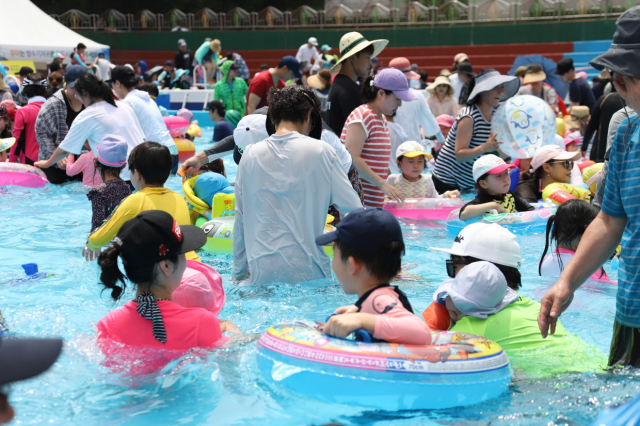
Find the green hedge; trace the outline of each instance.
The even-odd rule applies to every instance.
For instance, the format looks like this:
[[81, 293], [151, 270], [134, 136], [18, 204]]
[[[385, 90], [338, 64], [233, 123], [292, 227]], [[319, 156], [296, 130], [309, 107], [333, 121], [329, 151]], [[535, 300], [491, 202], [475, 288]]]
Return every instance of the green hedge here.
[[[358, 30], [369, 39], [384, 38], [390, 40], [389, 47], [468, 45], [518, 43], [536, 43], [578, 41], [611, 39], [615, 30], [615, 20], [608, 20], [535, 23], [520, 23], [516, 24], [434, 27], [363, 30]], [[338, 48], [340, 38], [347, 30], [283, 30], [237, 31], [227, 31], [203, 31], [179, 33], [163, 32], [82, 32], [84, 36], [119, 50], [174, 50], [179, 38], [184, 38], [192, 49], [197, 48], [206, 37], [221, 39], [224, 50], [247, 50], [296, 49], [311, 36], [317, 37], [321, 45], [326, 43], [335, 48]]]

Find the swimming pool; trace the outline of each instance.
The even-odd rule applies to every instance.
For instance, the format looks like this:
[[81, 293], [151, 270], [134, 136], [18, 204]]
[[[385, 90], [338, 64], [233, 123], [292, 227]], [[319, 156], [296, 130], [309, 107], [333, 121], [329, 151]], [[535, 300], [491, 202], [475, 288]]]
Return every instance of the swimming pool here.
[[[321, 403], [285, 393], [259, 377], [254, 340], [229, 349], [184, 355], [154, 376], [134, 379], [99, 366], [102, 357], [94, 342], [95, 325], [114, 305], [106, 294], [101, 297], [96, 263], [85, 262], [80, 253], [90, 227], [91, 213], [85, 190], [78, 182], [58, 187], [49, 186], [42, 191], [11, 187], [0, 198], [0, 309], [13, 333], [30, 336], [62, 336], [66, 341], [63, 355], [49, 372], [33, 380], [14, 385], [10, 396], [17, 413], [15, 425], [117, 425], [177, 424], [192, 425], [294, 425], [336, 422], [357, 425], [503, 424], [507, 425], [590, 424], [603, 407], [620, 403], [637, 394], [640, 376], [636, 369], [606, 374], [577, 374], [542, 380], [514, 379], [507, 393], [496, 399], [476, 406], [445, 410], [392, 412]], [[261, 334], [272, 324], [294, 319], [324, 320], [336, 307], [354, 302], [355, 298], [343, 294], [337, 281], [327, 280], [302, 285], [284, 286], [240, 287], [231, 282], [232, 256], [203, 253], [201, 258], [223, 276], [228, 301], [219, 317], [233, 321], [246, 333]], [[407, 250], [403, 265], [405, 276], [398, 284], [408, 295], [416, 311], [420, 312], [430, 303], [432, 293], [446, 277], [444, 253], [429, 251], [429, 246], [450, 247], [451, 243], [444, 226], [416, 222], [402, 224]], [[565, 327], [608, 354], [615, 306], [615, 286], [592, 283], [578, 291], [571, 308], [562, 318]], [[523, 294], [538, 301], [553, 281], [537, 277], [537, 262], [544, 246], [544, 235], [518, 236], [523, 252]], [[12, 280], [24, 276], [20, 264], [37, 262], [40, 270], [54, 275], [35, 282], [12, 284]], [[228, 156], [225, 163], [230, 181], [234, 180], [236, 166]], [[181, 192], [180, 177], [171, 177], [167, 187]], [[197, 143], [198, 151], [210, 145]]]

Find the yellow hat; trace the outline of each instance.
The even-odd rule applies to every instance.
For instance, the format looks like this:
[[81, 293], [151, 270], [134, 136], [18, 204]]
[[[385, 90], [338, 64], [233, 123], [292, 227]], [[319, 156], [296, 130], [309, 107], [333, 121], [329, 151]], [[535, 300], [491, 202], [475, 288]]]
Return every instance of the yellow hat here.
[[560, 118], [556, 118], [557, 126], [557, 134], [563, 138], [566, 131], [566, 126], [564, 120]]
[[423, 147], [420, 143], [413, 141], [403, 142], [397, 149], [396, 152], [396, 158], [403, 156], [410, 158], [418, 157], [419, 156], [423, 156], [430, 159], [430, 155], [425, 152]]

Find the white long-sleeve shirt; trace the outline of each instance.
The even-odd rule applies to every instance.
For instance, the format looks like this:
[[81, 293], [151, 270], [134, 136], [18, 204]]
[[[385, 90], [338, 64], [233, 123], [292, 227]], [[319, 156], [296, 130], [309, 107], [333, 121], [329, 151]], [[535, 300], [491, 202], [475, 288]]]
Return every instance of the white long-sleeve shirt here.
[[305, 68], [300, 71], [306, 71], [310, 69], [314, 63], [311, 62], [321, 61], [322, 59], [316, 47], [314, 46], [309, 47], [305, 42], [299, 49], [296, 55], [296, 58], [301, 65], [304, 62], [306, 62]]
[[428, 105], [424, 97], [418, 96], [416, 100], [409, 102], [402, 102], [402, 104], [398, 109], [394, 118], [395, 123], [403, 127], [408, 137], [409, 141], [421, 142], [422, 138], [420, 128], [421, 126], [426, 136], [436, 136], [441, 143], [444, 143], [444, 138], [440, 130], [439, 126]]
[[336, 151], [324, 142], [293, 132], [282, 136], [273, 135], [265, 140], [247, 147], [237, 170], [235, 189], [236, 200], [233, 244], [234, 276], [239, 277], [249, 272], [251, 284], [286, 283], [297, 283], [324, 278], [331, 275], [330, 261], [322, 247], [316, 245], [315, 238], [323, 233], [328, 207], [333, 204], [343, 215], [362, 206], [359, 198], [349, 181]]
[[[135, 89], [126, 95], [122, 102], [128, 104], [133, 110], [139, 122], [144, 134], [146, 141], [150, 141], [157, 142], [169, 148], [175, 147], [175, 143], [172, 138], [164, 121], [157, 105], [151, 98], [147, 92], [141, 91]], [[174, 150], [173, 154], [177, 154], [177, 149]]]

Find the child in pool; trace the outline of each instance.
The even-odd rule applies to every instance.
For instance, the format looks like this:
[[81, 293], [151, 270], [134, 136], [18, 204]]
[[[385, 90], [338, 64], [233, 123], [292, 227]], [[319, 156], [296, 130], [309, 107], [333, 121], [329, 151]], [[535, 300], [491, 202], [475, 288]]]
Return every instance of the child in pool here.
[[[126, 141], [119, 136], [113, 135], [106, 135], [97, 148], [98, 158], [93, 158], [94, 169], [99, 173], [102, 183], [91, 190], [87, 195], [92, 204], [92, 212], [93, 210], [91, 232], [99, 228], [121, 202], [125, 198], [131, 194], [130, 186], [120, 178], [120, 172], [124, 168], [126, 163], [128, 146]], [[85, 177], [83, 174], [83, 181]]]
[[491, 314], [497, 313], [509, 304], [517, 300], [518, 296], [516, 292], [508, 287], [505, 276], [495, 264], [485, 261], [480, 261], [465, 265], [455, 277], [445, 280], [434, 294], [434, 301], [422, 314], [429, 328], [433, 330], [448, 330], [458, 321], [466, 316], [472, 316], [478, 318], [486, 318]]
[[511, 181], [508, 170], [516, 167], [511, 164], [506, 164], [500, 157], [490, 154], [479, 158], [474, 162], [473, 169], [473, 177], [476, 182], [476, 187], [477, 195], [472, 201], [464, 205], [460, 210], [460, 220], [470, 220], [482, 215], [492, 210], [496, 210], [499, 213], [511, 213], [534, 210], [534, 208], [521, 197], [510, 190]]
[[95, 187], [103, 183], [102, 179], [96, 168], [94, 155], [87, 141], [85, 142], [84, 147], [90, 150], [82, 154], [75, 161], [75, 154], [70, 154], [67, 159], [66, 170], [67, 176], [74, 176], [82, 173], [82, 184], [88, 186]]
[[405, 249], [401, 229], [397, 219], [390, 213], [380, 208], [362, 208], [351, 211], [337, 226], [337, 231], [316, 237], [317, 245], [326, 245], [334, 241], [334, 256], [332, 267], [346, 294], [357, 294], [359, 298], [355, 305], [339, 307], [325, 325], [325, 332], [330, 335], [342, 338], [359, 329], [363, 329], [373, 336], [373, 341], [383, 341], [406, 344], [427, 345], [431, 343], [431, 332], [424, 322], [414, 314], [406, 295], [396, 286], [388, 284], [401, 270], [401, 258]]
[[396, 152], [397, 165], [402, 170], [402, 174], [392, 174], [388, 176], [387, 181], [390, 185], [394, 186], [407, 198], [455, 198], [460, 196], [459, 190], [447, 191], [443, 194], [438, 194], [431, 178], [423, 175], [428, 155], [420, 144], [413, 141], [401, 143]]
[[[599, 213], [598, 209], [585, 201], [576, 199], [567, 201], [558, 207], [556, 214], [551, 216], [547, 224], [545, 248], [539, 263], [539, 275], [549, 277], [559, 277], [566, 266], [572, 259], [586, 229]], [[589, 279], [598, 281], [611, 282], [602, 267]], [[556, 248], [552, 253], [546, 255], [550, 242], [555, 242]]]
[[212, 208], [214, 196], [219, 193], [230, 194], [234, 193], [235, 189], [231, 186], [226, 177], [221, 174], [209, 171], [207, 171], [197, 176], [193, 189], [195, 194], [198, 198], [206, 203]]
[[4, 139], [0, 139], [0, 163], [3, 163], [7, 161], [8, 157], [8, 150], [15, 144], [16, 140], [15, 138], [11, 137]]

